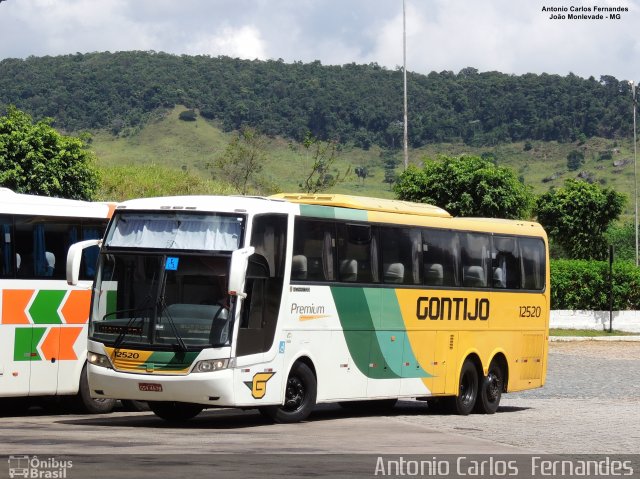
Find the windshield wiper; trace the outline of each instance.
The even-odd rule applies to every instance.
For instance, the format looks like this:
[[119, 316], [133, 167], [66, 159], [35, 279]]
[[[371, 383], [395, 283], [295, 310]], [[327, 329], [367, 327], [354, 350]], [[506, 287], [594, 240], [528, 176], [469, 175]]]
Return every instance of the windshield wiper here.
[[172, 331], [177, 342], [178, 348], [181, 352], [185, 352], [188, 350], [186, 345], [183, 340], [175, 324], [175, 323], [168, 310], [168, 306], [165, 301], [163, 296], [159, 299], [160, 312], [158, 315], [159, 318], [161, 315], [160, 313], [164, 313], [168, 323], [171, 327]]
[[160, 310], [156, 312], [156, 321], [160, 318], [162, 313], [166, 313], [166, 318], [172, 330], [174, 336], [177, 342], [178, 347], [180, 352], [186, 352], [187, 348], [178, 330], [172, 317], [168, 310], [168, 306], [165, 299], [165, 293], [167, 277], [166, 271], [165, 271], [162, 278], [159, 292], [157, 306], [159, 306]]
[[[114, 342], [114, 348], [119, 349], [130, 329], [133, 324], [136, 320], [144, 320], [144, 318], [141, 314], [141, 316], [132, 316], [122, 328], [119, 334]], [[108, 316], [123, 313], [131, 313], [141, 311], [149, 310], [149, 308], [136, 308], [138, 309], [121, 310], [106, 314], [103, 318], [103, 320]]]

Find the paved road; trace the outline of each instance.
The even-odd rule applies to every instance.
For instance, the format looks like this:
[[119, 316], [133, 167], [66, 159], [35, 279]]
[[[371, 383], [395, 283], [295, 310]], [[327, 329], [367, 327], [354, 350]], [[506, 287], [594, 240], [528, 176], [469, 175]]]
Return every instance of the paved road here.
[[[640, 343], [611, 343], [596, 345], [589, 343], [554, 343], [551, 347], [547, 385], [543, 389], [505, 396], [498, 414], [461, 417], [431, 413], [425, 403], [402, 400], [390, 414], [380, 416], [355, 414], [333, 405], [320, 406], [307, 423], [287, 425], [271, 425], [254, 411], [208, 410], [183, 427], [173, 427], [149, 413], [130, 413], [119, 411], [103, 416], [51, 414], [35, 409], [27, 416], [0, 418], [0, 454], [52, 456], [74, 455], [76, 477], [113, 477], [113, 472], [131, 464], [130, 477], [178, 477], [187, 460], [191, 477], [232, 477], [239, 456], [215, 456], [215, 467], [227, 471], [224, 475], [212, 474], [211, 454], [241, 453], [243, 462], [252, 466], [254, 471], [280, 473], [289, 466], [292, 476], [303, 466], [327, 472], [364, 467], [366, 471], [374, 467], [376, 454], [430, 457], [435, 454], [510, 454], [514, 453], [593, 454], [637, 453], [640, 449]], [[276, 451], [282, 453], [311, 454], [292, 461], [273, 455]], [[329, 461], [319, 454], [375, 454], [370, 456], [335, 456]], [[0, 462], [0, 479], [6, 473]], [[122, 456], [153, 454], [157, 456]]]

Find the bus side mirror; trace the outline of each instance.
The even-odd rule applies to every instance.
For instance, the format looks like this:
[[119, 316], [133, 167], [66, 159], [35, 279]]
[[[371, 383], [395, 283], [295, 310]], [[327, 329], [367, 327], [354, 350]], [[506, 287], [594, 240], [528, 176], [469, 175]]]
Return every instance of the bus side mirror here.
[[95, 246], [100, 246], [103, 241], [99, 239], [93, 239], [79, 242], [71, 245], [67, 254], [66, 273], [67, 283], [71, 286], [77, 285], [79, 278], [79, 274], [82, 257], [82, 253], [84, 249]]
[[245, 279], [248, 263], [248, 258], [254, 253], [255, 248], [251, 246], [233, 251], [231, 258], [228, 287], [228, 295], [233, 296], [246, 297], [246, 294], [244, 293]]

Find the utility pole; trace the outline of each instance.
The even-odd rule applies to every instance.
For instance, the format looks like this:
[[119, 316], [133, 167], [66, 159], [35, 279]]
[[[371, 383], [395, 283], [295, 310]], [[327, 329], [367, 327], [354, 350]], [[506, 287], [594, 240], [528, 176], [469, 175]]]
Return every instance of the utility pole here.
[[638, 194], [637, 171], [637, 151], [636, 128], [636, 117], [637, 103], [635, 82], [631, 81], [631, 85], [633, 102], [633, 136], [634, 158], [634, 192], [635, 214], [635, 257], [636, 267], [640, 266], [639, 263], [638, 251], [639, 247], [638, 226]]
[[404, 91], [403, 95], [404, 101], [404, 134], [403, 138], [404, 156], [404, 165], [405, 171], [408, 167], [408, 117], [407, 94], [407, 80], [406, 57], [406, 15], [405, 0], [403, 0], [403, 71]]

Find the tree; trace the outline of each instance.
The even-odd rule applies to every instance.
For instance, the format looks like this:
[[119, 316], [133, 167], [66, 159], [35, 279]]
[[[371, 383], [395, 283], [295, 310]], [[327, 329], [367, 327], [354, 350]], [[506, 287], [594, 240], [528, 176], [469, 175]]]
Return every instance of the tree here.
[[584, 162], [584, 154], [576, 150], [572, 150], [567, 156], [567, 168], [572, 171], [577, 170]]
[[427, 161], [423, 169], [412, 166], [399, 175], [393, 189], [399, 199], [433, 204], [445, 209], [455, 216], [476, 216], [500, 218], [527, 218], [533, 201], [531, 190], [518, 180], [514, 172], [509, 168], [496, 166], [489, 160], [474, 156], [463, 156], [461, 157], [443, 157], [438, 161]]
[[536, 206], [538, 221], [544, 226], [552, 240], [562, 249], [564, 255], [571, 259], [604, 259], [607, 254], [607, 243], [605, 234], [610, 225], [618, 218], [622, 211], [626, 200], [625, 195], [618, 193], [612, 189], [578, 180], [570, 179], [565, 182], [564, 187], [551, 190], [538, 198]]
[[347, 168], [343, 174], [337, 173], [335, 176], [329, 172], [338, 158], [337, 147], [336, 142], [319, 140], [309, 133], [307, 133], [303, 142], [303, 146], [312, 159], [311, 171], [298, 186], [307, 193], [316, 193], [328, 190], [337, 184], [344, 181], [350, 172], [350, 167]]
[[10, 105], [7, 110], [6, 116], [0, 117], [0, 185], [20, 193], [88, 200], [92, 198], [98, 186], [98, 173], [94, 166], [95, 155], [87, 149], [86, 139], [61, 135], [51, 125], [52, 119], [44, 119], [34, 124], [30, 116]]
[[237, 133], [227, 146], [222, 156], [214, 161], [214, 166], [219, 169], [219, 174], [213, 174], [217, 178], [228, 181], [240, 194], [245, 195], [252, 189], [262, 192], [264, 190], [273, 190], [272, 186], [261, 176], [267, 156], [266, 151], [266, 139], [252, 128], [247, 127]]
[[362, 183], [364, 184], [364, 181], [369, 174], [367, 167], [363, 167], [359, 166], [354, 169], [354, 171], [357, 177], [362, 179]]

